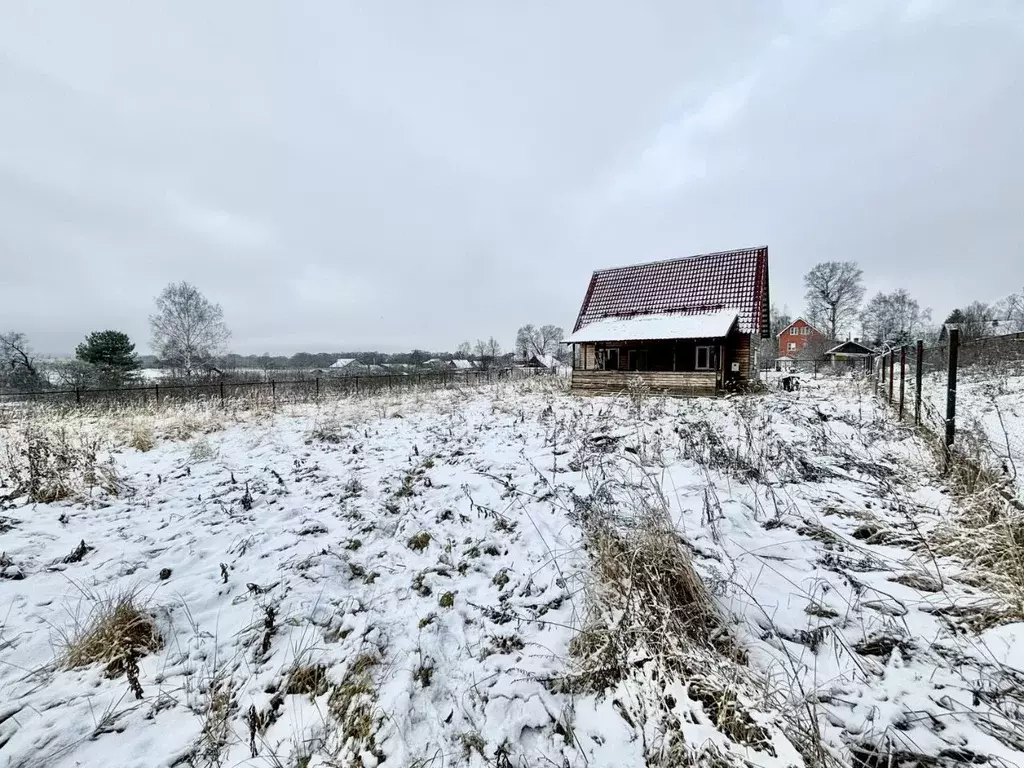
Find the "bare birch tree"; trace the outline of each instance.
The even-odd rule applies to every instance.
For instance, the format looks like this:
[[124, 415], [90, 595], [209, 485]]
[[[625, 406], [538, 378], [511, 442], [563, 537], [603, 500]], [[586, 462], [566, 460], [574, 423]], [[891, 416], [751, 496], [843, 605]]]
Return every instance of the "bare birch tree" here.
[[848, 331], [857, 317], [859, 307], [865, 292], [862, 280], [862, 271], [855, 262], [824, 262], [816, 265], [805, 275], [806, 299], [808, 320], [831, 339], [838, 339], [842, 333]]
[[905, 289], [899, 289], [888, 294], [879, 292], [866, 305], [860, 315], [864, 334], [867, 340], [876, 344], [904, 345], [922, 334], [926, 326], [931, 320], [931, 311], [927, 308], [922, 308], [916, 300], [911, 297]]
[[564, 330], [557, 326], [548, 324], [539, 327], [528, 324], [521, 327], [517, 333], [515, 351], [520, 358], [527, 359], [533, 356], [557, 355], [559, 348], [559, 343], [565, 338]]
[[157, 312], [150, 317], [153, 345], [154, 349], [160, 357], [186, 376], [190, 376], [201, 366], [208, 363], [223, 350], [230, 333], [223, 320], [223, 311], [220, 305], [210, 302], [197, 288], [186, 282], [169, 284], [156, 299]]

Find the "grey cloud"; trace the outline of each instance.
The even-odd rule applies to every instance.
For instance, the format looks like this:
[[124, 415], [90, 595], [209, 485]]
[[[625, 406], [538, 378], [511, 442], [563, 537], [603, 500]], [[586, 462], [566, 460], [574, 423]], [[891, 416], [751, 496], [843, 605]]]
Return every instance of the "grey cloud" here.
[[1015, 3], [886, 2], [713, 4], [576, 2], [540, 5], [505, 3], [216, 3], [47, 5], [24, 1], [5, 4], [0, 25], [0, 83], [8, 112], [0, 123], [1, 325], [26, 331], [42, 351], [68, 351], [89, 329], [121, 327], [145, 346], [152, 297], [170, 280], [188, 279], [224, 306], [238, 352], [286, 352], [301, 349], [452, 347], [463, 338], [496, 335], [508, 346], [522, 322], [572, 323], [590, 272], [600, 266], [761, 243], [771, 246], [774, 298], [796, 310], [801, 304], [800, 274], [820, 259], [859, 259], [872, 289], [905, 286], [940, 315], [960, 301], [995, 298], [1024, 280], [1020, 270], [1024, 23]]

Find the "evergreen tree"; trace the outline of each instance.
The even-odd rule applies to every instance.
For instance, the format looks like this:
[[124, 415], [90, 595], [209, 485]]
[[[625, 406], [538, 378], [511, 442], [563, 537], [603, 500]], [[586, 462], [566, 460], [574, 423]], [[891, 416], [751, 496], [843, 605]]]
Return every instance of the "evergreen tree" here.
[[122, 386], [131, 381], [140, 367], [135, 351], [135, 346], [126, 334], [120, 331], [106, 330], [90, 333], [84, 342], [76, 347], [76, 358], [93, 366], [104, 386]]

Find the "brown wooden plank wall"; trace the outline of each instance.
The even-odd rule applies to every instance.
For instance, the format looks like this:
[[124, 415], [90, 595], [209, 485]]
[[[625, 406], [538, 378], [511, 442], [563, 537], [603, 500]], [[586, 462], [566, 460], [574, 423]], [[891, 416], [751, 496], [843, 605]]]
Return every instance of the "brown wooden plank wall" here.
[[734, 351], [735, 359], [740, 364], [739, 379], [750, 379], [752, 358], [751, 353], [751, 336], [748, 334], [739, 334], [736, 340], [736, 346]]
[[585, 371], [573, 370], [571, 387], [573, 392], [597, 394], [613, 394], [628, 391], [630, 382], [639, 379], [643, 380], [650, 388], [651, 392], [678, 395], [707, 396], [716, 394], [716, 372], [663, 372]]

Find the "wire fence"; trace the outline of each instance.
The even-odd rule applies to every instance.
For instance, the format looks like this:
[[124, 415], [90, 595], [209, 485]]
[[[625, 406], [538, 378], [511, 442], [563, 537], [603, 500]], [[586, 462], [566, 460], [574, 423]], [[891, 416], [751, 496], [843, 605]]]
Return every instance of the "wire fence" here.
[[449, 370], [400, 374], [329, 376], [267, 381], [240, 381], [223, 378], [215, 381], [164, 385], [156, 382], [151, 385], [117, 388], [76, 388], [0, 394], [0, 405], [41, 404], [81, 407], [118, 407], [136, 405], [157, 405], [194, 401], [249, 402], [254, 404], [301, 403], [363, 395], [442, 389], [460, 386], [475, 386], [554, 375], [555, 369], [533, 368], [503, 368], [471, 371]]
[[1016, 485], [1018, 493], [1024, 493], [1024, 332], [961, 342], [955, 328], [943, 342], [928, 345], [919, 342], [890, 350], [876, 359], [875, 370], [876, 391], [894, 407], [900, 419], [918, 424], [941, 436], [948, 448], [970, 444], [983, 449], [992, 464]]

